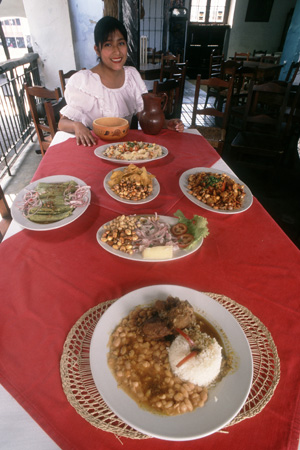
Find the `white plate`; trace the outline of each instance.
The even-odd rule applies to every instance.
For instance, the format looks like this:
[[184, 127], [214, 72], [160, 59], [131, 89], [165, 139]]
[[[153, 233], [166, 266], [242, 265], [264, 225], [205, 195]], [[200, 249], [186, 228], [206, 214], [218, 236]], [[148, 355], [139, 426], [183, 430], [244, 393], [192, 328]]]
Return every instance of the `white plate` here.
[[[101, 241], [101, 237], [104, 231], [104, 226], [108, 224], [104, 224], [98, 229], [96, 236], [98, 243], [107, 251], [121, 258], [135, 260], [145, 262], [156, 262], [171, 261], [177, 259], [182, 258], [189, 255], [199, 249], [203, 242], [202, 238], [195, 246], [188, 250], [186, 249], [181, 249], [175, 250], [172, 259], [144, 259], [141, 253], [135, 253], [130, 255], [119, 250], [114, 249], [109, 245]], [[178, 219], [174, 217], [159, 215], [160, 219], [171, 226], [177, 223]]]
[[[201, 167], [197, 167], [186, 171], [182, 174], [179, 180], [179, 185], [184, 195], [191, 201], [197, 205], [207, 210], [218, 213], [225, 214], [234, 214], [241, 213], [247, 210], [252, 204], [253, 200], [253, 196], [249, 188], [240, 180], [236, 176], [217, 169]], [[242, 206], [240, 209], [229, 211], [231, 210], [217, 210], [195, 198], [193, 195], [189, 194], [187, 186], [188, 184], [188, 177], [192, 174], [198, 173], [200, 172], [207, 172], [216, 173], [220, 174], [225, 173], [231, 178], [238, 183], [244, 186], [244, 191], [246, 194], [243, 201]]]
[[131, 161], [117, 159], [113, 158], [110, 158], [104, 155], [104, 151], [109, 147], [112, 145], [116, 145], [121, 144], [121, 145], [131, 141], [127, 141], [123, 142], [119, 142], [106, 144], [96, 148], [94, 152], [96, 156], [107, 161], [120, 164], [138, 164], [145, 163], [158, 160], [163, 158], [167, 156], [168, 154], [168, 149], [165, 147], [161, 146], [162, 150], [162, 155], [155, 158], [149, 159], [129, 160]]
[[[147, 203], [155, 199], [158, 195], [160, 191], [160, 187], [159, 183], [156, 178], [153, 178], [153, 188], [152, 192], [149, 196], [144, 199], [143, 199], [136, 201], [132, 200], [128, 200], [120, 197], [112, 191], [110, 187], [108, 186], [108, 182], [114, 170], [110, 172], [109, 172], [105, 178], [104, 181], [104, 187], [106, 191], [111, 197], [120, 202], [130, 204], [142, 204]], [[120, 169], [115, 169], [118, 170], [122, 171], [125, 169], [123, 168], [118, 168]]]
[[15, 199], [11, 208], [12, 216], [15, 221], [24, 228], [31, 230], [39, 231], [43, 231], [55, 229], [65, 226], [74, 221], [84, 213], [89, 205], [90, 204], [91, 194], [92, 193], [88, 192], [89, 200], [85, 206], [76, 208], [71, 215], [66, 218], [56, 222], [47, 224], [41, 224], [32, 222], [25, 217], [19, 207], [22, 203], [24, 195], [29, 190], [33, 190], [41, 182], [48, 183], [52, 183], [65, 182], [73, 180], [81, 186], [86, 186], [86, 183], [79, 179], [73, 176], [61, 175], [55, 175], [42, 178], [33, 182], [20, 191], [17, 195]]
[[[165, 440], [180, 441], [197, 439], [211, 434], [219, 430], [232, 420], [239, 412], [247, 398], [251, 387], [252, 379], [252, 357], [248, 341], [241, 327], [232, 314], [216, 301], [201, 292], [189, 288], [173, 285], [155, 285], [142, 288], [126, 294], [110, 306], [100, 319], [93, 333], [90, 349], [90, 362], [92, 374], [96, 387], [106, 403], [123, 421], [142, 433]], [[188, 300], [197, 312], [207, 319], [220, 334], [227, 349], [229, 344], [234, 356], [236, 370], [228, 374], [213, 388], [209, 390], [209, 397], [203, 408], [199, 408], [192, 412], [172, 417], [154, 414], [140, 408], [118, 385], [107, 364], [108, 342], [110, 335], [120, 321], [124, 317], [137, 305], [146, 305], [158, 299], [166, 299], [169, 295], [176, 296], [183, 300]]]

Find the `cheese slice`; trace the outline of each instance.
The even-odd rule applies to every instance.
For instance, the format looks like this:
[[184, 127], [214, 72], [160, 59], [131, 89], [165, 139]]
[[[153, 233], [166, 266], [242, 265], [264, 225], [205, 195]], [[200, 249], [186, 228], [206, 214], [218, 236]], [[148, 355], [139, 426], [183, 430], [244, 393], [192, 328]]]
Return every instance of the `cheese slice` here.
[[173, 256], [173, 247], [170, 245], [166, 246], [156, 246], [147, 248], [143, 250], [142, 255], [144, 259], [158, 259], [156, 260], [171, 259]]

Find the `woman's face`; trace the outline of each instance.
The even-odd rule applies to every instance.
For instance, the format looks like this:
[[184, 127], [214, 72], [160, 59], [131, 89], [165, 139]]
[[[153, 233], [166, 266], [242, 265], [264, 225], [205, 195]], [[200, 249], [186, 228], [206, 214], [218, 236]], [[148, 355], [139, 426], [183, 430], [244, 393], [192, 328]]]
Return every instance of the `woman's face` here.
[[102, 48], [100, 43], [98, 47], [95, 44], [95, 50], [97, 54], [100, 58], [102, 64], [113, 70], [118, 70], [122, 69], [126, 61], [127, 57], [127, 44], [123, 36], [118, 29], [114, 31], [114, 32], [110, 34], [107, 41], [103, 43]]

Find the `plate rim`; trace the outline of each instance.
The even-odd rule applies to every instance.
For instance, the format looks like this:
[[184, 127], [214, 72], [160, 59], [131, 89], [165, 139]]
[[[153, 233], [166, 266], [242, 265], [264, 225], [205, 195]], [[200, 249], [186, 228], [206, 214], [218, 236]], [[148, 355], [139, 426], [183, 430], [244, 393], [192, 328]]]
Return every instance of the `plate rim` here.
[[[150, 159], [138, 160], [129, 160], [131, 161], [123, 160], [119, 160], [114, 158], [110, 158], [103, 155], [102, 153], [98, 154], [97, 151], [102, 152], [108, 147], [115, 144], [123, 144], [127, 142], [133, 142], [131, 141], [121, 141], [123, 142], [119, 142], [104, 144], [98, 147], [94, 150], [94, 154], [101, 159], [116, 164], [126, 164], [124, 165], [133, 164], [138, 164], [147, 163], [155, 161], [162, 159], [168, 155], [169, 153], [168, 149], [164, 146], [160, 144], [156, 143], [162, 148], [163, 155], [160, 156], [155, 158]], [[154, 143], [142, 141], [137, 141], [139, 142], [143, 142], [147, 144], [154, 144]]]
[[[229, 215], [242, 213], [248, 210], [252, 206], [253, 202], [253, 195], [249, 187], [241, 180], [234, 174], [230, 173], [225, 170], [216, 169], [212, 167], [211, 168], [205, 167], [195, 167], [185, 170], [181, 175], [179, 179], [179, 186], [183, 194], [192, 202], [198, 206], [208, 211], [221, 214], [225, 214]], [[197, 199], [192, 195], [188, 193], [186, 187], [185, 187], [187, 176], [195, 172], [193, 171], [206, 172], [210, 172], [214, 173], [223, 174], [223, 173], [227, 175], [235, 181], [243, 185], [245, 190], [246, 196], [249, 196], [249, 203], [246, 208], [242, 206], [239, 210], [216, 210]]]
[[[190, 255], [200, 249], [203, 244], [204, 239], [202, 237], [201, 239], [194, 248], [192, 248], [189, 252], [184, 254], [180, 254], [180, 256], [174, 257], [167, 259], [145, 259], [141, 257], [139, 258], [135, 258], [123, 252], [114, 249], [107, 244], [101, 241], [99, 234], [100, 230], [102, 231], [105, 225], [112, 221], [105, 222], [107, 223], [102, 224], [100, 228], [96, 231], [96, 238], [98, 243], [103, 249], [112, 254], [118, 257], [129, 260], [133, 261], [144, 262], [167, 262], [177, 260], [185, 257]], [[175, 224], [180, 220], [175, 217], [162, 215], [158, 214], [158, 217], [171, 219], [176, 221]], [[132, 214], [131, 216], [137, 215], [140, 216], [150, 216], [155, 214], [144, 214], [138, 213], [140, 214]], [[185, 250], [180, 250], [183, 251]]]
[[[79, 218], [86, 210], [90, 204], [91, 200], [91, 191], [88, 192], [89, 199], [86, 205], [81, 208], [77, 208], [71, 215], [66, 218], [59, 221], [48, 224], [39, 224], [32, 222], [25, 218], [17, 206], [17, 202], [21, 202], [26, 190], [30, 190], [34, 188], [39, 182], [61, 182], [74, 180], [79, 184], [83, 186], [88, 186], [85, 182], [79, 178], [75, 176], [65, 175], [50, 175], [33, 181], [26, 186], [18, 192], [11, 207], [11, 211], [13, 219], [17, 223], [23, 228], [33, 231], [49, 231], [63, 227], [73, 222]], [[28, 221], [29, 223], [24, 222], [19, 220], [21, 217]]]
[[[112, 170], [106, 175], [103, 181], [103, 185], [106, 192], [110, 197], [119, 202], [131, 205], [139, 205], [151, 202], [153, 200], [159, 195], [160, 191], [160, 184], [157, 179], [156, 176], [153, 178], [153, 190], [151, 194], [147, 197], [144, 199], [136, 201], [124, 199], [118, 196], [108, 187], [108, 181], [110, 177], [114, 171], [119, 170], [124, 171], [126, 167], [121, 167]], [[150, 174], [151, 173], [147, 171], [147, 173], [149, 173]]]
[[[150, 285], [129, 292], [118, 299], [102, 315], [93, 332], [90, 345], [90, 366], [94, 382], [100, 394], [112, 411], [126, 423], [144, 434], [164, 440], [177, 441], [187, 441], [201, 438], [214, 433], [229, 423], [238, 413], [247, 399], [252, 385], [253, 369], [253, 360], [249, 342], [237, 319], [221, 304], [201, 291], [183, 286], [168, 284]], [[126, 394], [121, 390], [110, 389], [114, 395], [113, 404], [117, 399], [118, 409], [112, 407], [111, 400], [99, 385], [96, 372], [99, 371], [99, 357], [102, 364], [105, 357], [105, 362], [101, 366], [101, 376], [104, 383], [108, 387], [108, 379], [112, 379], [113, 385], [117, 388], [117, 384], [107, 365], [106, 352], [99, 352], [98, 334], [100, 334], [102, 347], [107, 349], [107, 343], [111, 332], [119, 322], [131, 309], [139, 304], [152, 303], [157, 296], [161, 295], [160, 291], [164, 292], [164, 296], [180, 294], [180, 298], [184, 300], [183, 292], [192, 295], [203, 297], [200, 303], [206, 301], [206, 316], [219, 332], [223, 330], [224, 324], [216, 324], [215, 320], [210, 319], [211, 311], [217, 309], [225, 315], [226, 320], [230, 319], [228, 327], [234, 325], [233, 333], [237, 332], [239, 338], [234, 344], [234, 348], [238, 347], [242, 349], [244, 353], [236, 355], [239, 360], [245, 360], [238, 378], [244, 385], [238, 404], [228, 413], [227, 390], [221, 398], [224, 404], [221, 416], [225, 414], [227, 420], [221, 419], [221, 423], [212, 424], [208, 429], [199, 431], [199, 423], [203, 424], [207, 418], [200, 413], [206, 410], [211, 416], [215, 404], [211, 397], [208, 411], [208, 401], [203, 408], [197, 409], [188, 415], [182, 415], [170, 417], [153, 414], [138, 407], [136, 403]], [[236, 389], [236, 376], [231, 379], [229, 374], [210, 392], [212, 396], [229, 383], [229, 387]], [[138, 419], [126, 418], [129, 403], [134, 410], [134, 414], [138, 414]], [[193, 431], [189, 430], [185, 436], [179, 436], [180, 428], [178, 424], [182, 427], [182, 421], [186, 433], [186, 424], [190, 428], [192, 424]], [[105, 334], [107, 341], [103, 341], [103, 333]], [[138, 300], [134, 300], [134, 296], [138, 296]], [[153, 429], [153, 424], [159, 431]], [[114, 322], [109, 321], [113, 316]], [[125, 417], [122, 411], [126, 411]], [[142, 424], [136, 424], [136, 420]], [[229, 380], [225, 384], [224, 380]]]

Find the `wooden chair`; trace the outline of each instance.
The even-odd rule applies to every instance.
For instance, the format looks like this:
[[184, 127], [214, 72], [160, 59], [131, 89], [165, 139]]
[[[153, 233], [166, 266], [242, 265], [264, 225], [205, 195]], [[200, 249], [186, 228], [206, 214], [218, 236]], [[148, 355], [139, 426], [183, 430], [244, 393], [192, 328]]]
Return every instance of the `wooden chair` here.
[[[65, 73], [64, 74], [63, 70], [59, 70], [59, 77], [61, 85], [62, 92], [63, 96], [65, 91], [66, 85], [66, 80], [67, 80], [73, 75], [78, 72], [76, 71], [78, 70], [71, 70]], [[85, 70], [85, 68], [81, 69], [84, 70]]]
[[164, 76], [166, 79], [178, 79], [180, 82], [180, 90], [179, 103], [182, 105], [184, 93], [184, 89], [186, 77], [186, 73], [188, 61], [187, 61], [183, 63], [176, 63], [172, 65], [169, 69], [164, 72]]
[[250, 52], [247, 53], [243, 52], [235, 52], [234, 59], [236, 61], [249, 61], [250, 56]]
[[5, 197], [4, 193], [0, 185], [0, 241], [1, 243], [7, 230], [12, 220], [10, 209], [5, 198]]
[[256, 84], [251, 81], [245, 110], [242, 123], [242, 129], [233, 140], [231, 144], [231, 148], [239, 160], [246, 156], [249, 156], [247, 163], [254, 166], [271, 165], [275, 162], [275, 168], [281, 160], [288, 146], [289, 127], [287, 126], [288, 122], [284, 118], [289, 97], [291, 84], [283, 85], [277, 83], [271, 82], [263, 84]]
[[166, 119], [180, 118], [181, 114], [182, 102], [180, 104], [180, 99], [181, 79], [170, 79], [163, 82], [155, 81], [153, 87], [153, 93], [157, 95], [162, 93], [166, 93], [168, 97], [166, 107], [164, 112]]
[[298, 74], [300, 67], [300, 61], [296, 62], [292, 62], [290, 66], [287, 74], [285, 80], [286, 82], [290, 82], [293, 84]]
[[[208, 78], [212, 78], [216, 77], [222, 79], [223, 77], [224, 54], [218, 55], [216, 55], [214, 51], [213, 51], [210, 56], [209, 71]], [[216, 102], [220, 91], [207, 87], [207, 93], [205, 103], [205, 108], [207, 105], [209, 97], [214, 97]]]
[[163, 82], [165, 78], [169, 77], [170, 72], [175, 64], [180, 62], [180, 55], [175, 56], [172, 54], [168, 54], [166, 55], [162, 55], [161, 58], [160, 78], [160, 82]]
[[[201, 75], [198, 75], [196, 82], [192, 121], [191, 128], [196, 128], [218, 152], [220, 155], [222, 153], [225, 142], [230, 108], [233, 85], [233, 77], [228, 81], [217, 78], [212, 78], [204, 80], [201, 79]], [[220, 108], [218, 104], [214, 107], [208, 106], [209, 107], [199, 105], [199, 94], [202, 86], [204, 86], [226, 92], [225, 104]], [[204, 117], [202, 121], [208, 121], [209, 115], [212, 122], [209, 126], [205, 126], [196, 124], [197, 115]]]
[[[41, 86], [29, 86], [24, 82], [24, 86], [32, 118], [38, 138], [41, 152], [44, 155], [52, 140], [52, 139], [57, 131], [57, 126], [60, 110], [65, 104], [65, 102], [61, 95], [60, 87], [54, 90], [50, 90]], [[38, 106], [39, 108], [40, 112], [38, 112]]]

